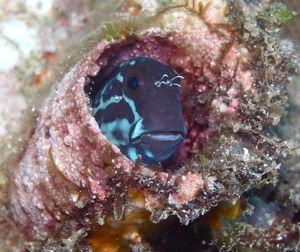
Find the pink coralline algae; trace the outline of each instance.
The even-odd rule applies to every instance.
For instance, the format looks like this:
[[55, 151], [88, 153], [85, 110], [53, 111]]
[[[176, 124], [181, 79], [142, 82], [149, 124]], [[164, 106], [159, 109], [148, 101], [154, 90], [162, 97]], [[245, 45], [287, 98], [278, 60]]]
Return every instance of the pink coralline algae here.
[[[279, 165], [277, 161], [284, 147], [268, 133], [267, 129], [277, 124], [283, 114], [286, 100], [285, 93], [288, 71], [292, 65], [290, 56], [285, 54], [280, 41], [270, 34], [266, 35], [258, 23], [254, 25], [255, 17], [250, 22], [246, 17], [249, 12], [258, 13], [259, 7], [235, 1], [226, 4], [220, 0], [210, 4], [205, 0], [198, 7], [186, 5], [175, 5], [161, 9], [155, 14], [143, 15], [103, 25], [93, 38], [97, 43], [55, 86], [39, 115], [33, 135], [18, 166], [10, 172], [10, 180], [6, 202], [8, 225], [12, 225], [20, 231], [7, 234], [7, 240], [13, 243], [15, 236], [39, 249], [46, 240], [57, 241], [57, 248], [62, 241], [81, 231], [78, 240], [84, 237], [84, 233], [105, 222], [107, 216], [121, 221], [123, 215], [132, 204], [128, 192], [141, 192], [145, 199], [144, 208], [151, 213], [150, 221], [157, 223], [175, 214], [182, 224], [186, 224], [204, 214], [221, 201], [235, 201], [247, 190], [255, 186], [274, 182]], [[91, 113], [89, 94], [92, 84], [91, 79], [98, 74], [105, 76], [119, 63], [137, 56], [150, 57], [171, 66], [184, 78], [181, 83], [181, 101], [187, 136], [170, 159], [162, 164], [146, 167], [137, 162], [132, 162], [104, 137]]]

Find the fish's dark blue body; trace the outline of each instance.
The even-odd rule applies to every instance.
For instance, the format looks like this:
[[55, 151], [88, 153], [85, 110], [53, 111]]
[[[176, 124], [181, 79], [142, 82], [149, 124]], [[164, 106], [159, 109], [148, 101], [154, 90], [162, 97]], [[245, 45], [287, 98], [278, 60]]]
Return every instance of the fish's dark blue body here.
[[164, 161], [172, 155], [185, 136], [186, 133], [182, 115], [182, 110], [179, 98], [179, 89], [181, 76], [177, 75], [171, 67], [151, 58], [137, 57], [120, 63], [102, 83], [95, 83], [98, 89], [92, 100], [92, 113], [96, 120], [101, 130], [110, 142], [118, 146], [123, 154], [134, 162], [140, 154], [142, 164], [149, 165]]

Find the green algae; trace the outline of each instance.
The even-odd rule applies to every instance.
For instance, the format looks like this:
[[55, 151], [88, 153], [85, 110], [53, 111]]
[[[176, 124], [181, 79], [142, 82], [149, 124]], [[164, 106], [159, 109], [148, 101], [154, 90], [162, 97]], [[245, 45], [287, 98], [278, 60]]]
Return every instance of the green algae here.
[[276, 32], [278, 28], [280, 28], [288, 24], [297, 14], [297, 13], [288, 9], [285, 5], [281, 3], [276, 2], [272, 4], [271, 4], [269, 8], [264, 11], [258, 13], [257, 18], [259, 21], [263, 22], [266, 27], [265, 28], [270, 31], [274, 31]]
[[289, 10], [284, 4], [278, 3], [274, 3], [271, 8], [270, 13], [271, 18], [273, 19], [274, 23], [280, 26], [286, 25], [287, 24], [297, 15], [296, 12], [292, 11]]
[[100, 36], [105, 39], [109, 41], [115, 40], [120, 38], [120, 27], [115, 23], [104, 23], [100, 30]]

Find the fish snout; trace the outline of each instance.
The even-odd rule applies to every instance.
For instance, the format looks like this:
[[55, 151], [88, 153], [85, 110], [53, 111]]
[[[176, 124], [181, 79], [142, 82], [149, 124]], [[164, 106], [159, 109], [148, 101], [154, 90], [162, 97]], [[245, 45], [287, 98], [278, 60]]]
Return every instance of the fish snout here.
[[149, 165], [164, 161], [170, 157], [174, 152], [179, 144], [183, 141], [184, 137], [183, 133], [175, 131], [155, 131], [149, 132], [143, 134], [137, 138], [133, 140], [134, 145], [136, 145], [138, 152], [142, 158], [141, 162], [146, 165]]

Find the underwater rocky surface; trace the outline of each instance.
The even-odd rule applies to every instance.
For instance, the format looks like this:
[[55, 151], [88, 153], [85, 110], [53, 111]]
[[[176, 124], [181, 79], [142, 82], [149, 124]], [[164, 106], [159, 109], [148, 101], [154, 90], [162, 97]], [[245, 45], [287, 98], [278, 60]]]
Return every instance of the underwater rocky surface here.
[[[68, 35], [76, 37], [68, 49], [55, 52], [50, 50], [42, 54], [43, 63], [33, 78], [28, 78], [17, 101], [23, 114], [15, 117], [20, 120], [16, 129], [4, 131], [1, 146], [4, 154], [1, 164], [1, 235], [7, 251], [106, 251], [297, 251], [299, 247], [299, 178], [297, 114], [296, 91], [288, 93], [288, 86], [297, 87], [298, 54], [293, 43], [280, 37], [279, 32], [295, 15], [283, 5], [270, 1], [207, 0], [191, 1], [142, 1], [89, 2], [88, 7], [81, 1], [72, 1], [74, 10], [68, 11], [68, 5], [59, 7], [57, 22], [49, 33], [57, 32], [56, 27], [65, 27], [58, 36], [58, 41], [64, 41]], [[186, 138], [169, 160], [158, 165], [144, 166], [138, 161], [132, 162], [104, 137], [92, 115], [89, 96], [95, 76], [106, 76], [118, 63], [137, 56], [150, 57], [171, 66], [184, 78], [181, 82], [180, 97], [187, 134]], [[10, 76], [5, 70], [1, 76], [7, 84]], [[99, 13], [103, 13], [103, 23], [98, 20]], [[53, 76], [46, 81], [48, 73]], [[61, 62], [56, 63], [60, 54]]]

